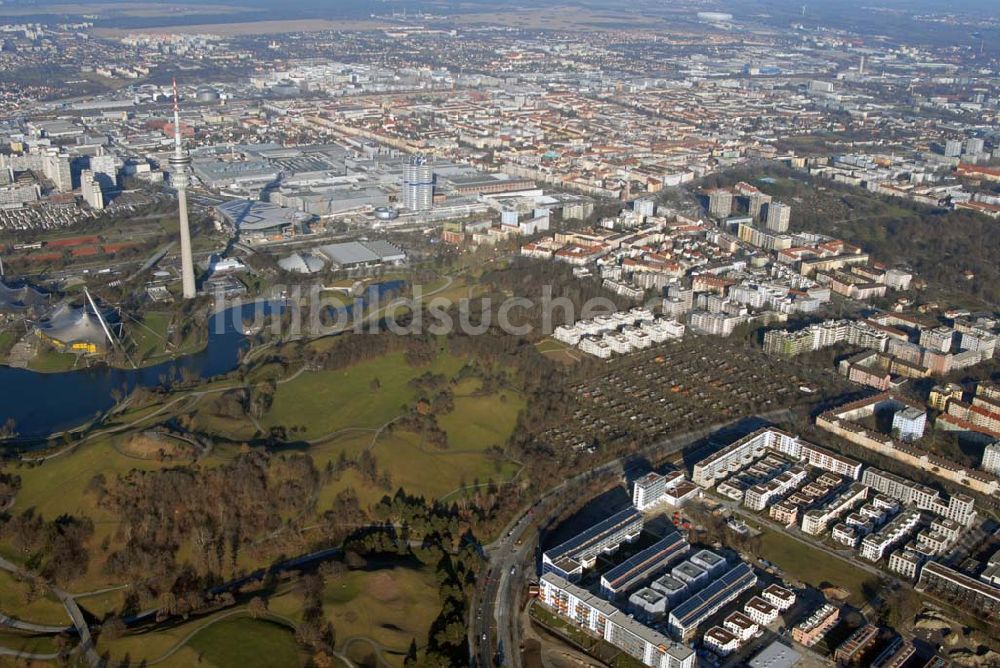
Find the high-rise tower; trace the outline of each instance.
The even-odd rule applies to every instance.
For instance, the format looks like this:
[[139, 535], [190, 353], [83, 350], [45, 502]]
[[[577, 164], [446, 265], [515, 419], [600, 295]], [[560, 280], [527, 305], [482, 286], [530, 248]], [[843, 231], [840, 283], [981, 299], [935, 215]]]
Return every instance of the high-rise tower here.
[[403, 207], [412, 211], [426, 211], [433, 208], [433, 174], [430, 166], [423, 155], [418, 155], [411, 158], [405, 167], [402, 191], [402, 203]]
[[174, 79], [173, 84], [174, 106], [174, 125], [175, 143], [174, 152], [169, 159], [171, 170], [171, 182], [177, 191], [179, 210], [179, 224], [181, 253], [182, 293], [184, 299], [193, 299], [196, 295], [196, 288], [194, 274], [190, 230], [188, 217], [186, 191], [188, 183], [188, 169], [192, 160], [182, 146], [177, 87]]

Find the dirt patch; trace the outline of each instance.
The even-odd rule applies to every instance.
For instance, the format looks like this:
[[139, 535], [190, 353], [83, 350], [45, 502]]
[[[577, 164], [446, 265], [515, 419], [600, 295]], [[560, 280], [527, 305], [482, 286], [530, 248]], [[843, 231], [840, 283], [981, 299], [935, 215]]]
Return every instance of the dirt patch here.
[[165, 435], [148, 431], [131, 435], [122, 441], [119, 447], [122, 453], [134, 457], [150, 459], [170, 458], [191, 455], [192, 447], [188, 444]]
[[543, 668], [543, 664], [541, 652], [541, 644], [538, 640], [532, 639], [528, 639], [523, 642], [522, 658], [522, 662], [525, 668]]
[[100, 28], [92, 31], [95, 35], [103, 37], [121, 37], [131, 34], [212, 34], [222, 36], [230, 36], [303, 32], [341, 31], [345, 32], [378, 30], [392, 26], [376, 21], [334, 21], [322, 19], [289, 20], [278, 20], [169, 26], [151, 28], [135, 29]]
[[389, 572], [377, 572], [369, 578], [368, 587], [368, 592], [374, 599], [384, 603], [395, 601], [400, 597], [400, 591], [392, 576]]

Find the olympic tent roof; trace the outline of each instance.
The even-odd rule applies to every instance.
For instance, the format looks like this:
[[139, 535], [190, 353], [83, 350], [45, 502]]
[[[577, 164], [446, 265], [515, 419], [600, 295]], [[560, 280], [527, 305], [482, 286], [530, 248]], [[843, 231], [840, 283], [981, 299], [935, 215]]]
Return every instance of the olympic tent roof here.
[[86, 307], [76, 307], [68, 304], [64, 304], [59, 307], [45, 320], [38, 325], [39, 331], [50, 339], [69, 345], [80, 343], [89, 343], [99, 346], [107, 344], [107, 337], [97, 317], [90, 312]]
[[48, 302], [50, 296], [29, 285], [13, 286], [0, 281], [0, 311], [20, 311], [44, 305]]

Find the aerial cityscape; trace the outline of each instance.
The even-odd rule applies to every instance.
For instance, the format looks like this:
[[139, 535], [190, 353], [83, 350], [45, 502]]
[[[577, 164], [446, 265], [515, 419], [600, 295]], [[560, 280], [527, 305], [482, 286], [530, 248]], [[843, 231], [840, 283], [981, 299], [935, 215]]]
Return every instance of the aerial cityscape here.
[[96, 0], [0, 0], [0, 666], [635, 668], [1000, 667], [1000, 5], [984, 0], [836, 1], [413, 0]]

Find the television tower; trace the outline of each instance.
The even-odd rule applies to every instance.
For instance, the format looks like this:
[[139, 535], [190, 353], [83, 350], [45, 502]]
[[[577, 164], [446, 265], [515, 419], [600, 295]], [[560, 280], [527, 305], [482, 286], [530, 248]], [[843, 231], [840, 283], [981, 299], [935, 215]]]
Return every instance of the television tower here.
[[174, 152], [168, 160], [171, 167], [171, 181], [177, 192], [179, 208], [179, 224], [181, 253], [182, 293], [184, 299], [192, 299], [196, 297], [196, 288], [194, 274], [190, 230], [188, 216], [186, 191], [188, 183], [188, 169], [191, 163], [191, 158], [182, 147], [181, 132], [179, 117], [179, 106], [176, 79], [173, 84], [174, 108], [173, 106], [175, 142]]

